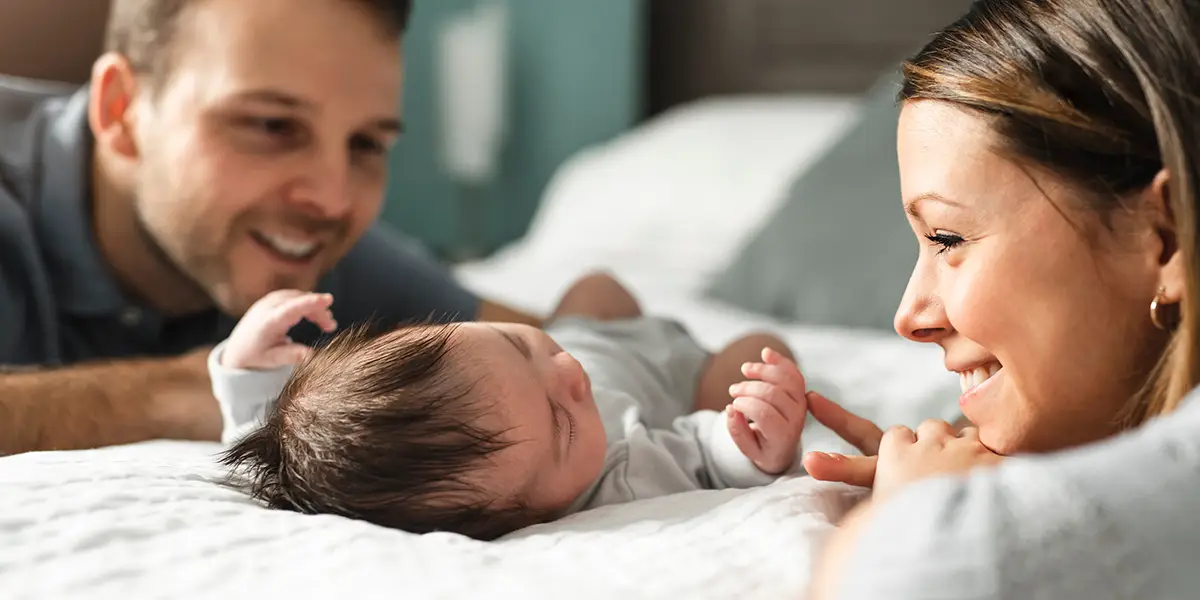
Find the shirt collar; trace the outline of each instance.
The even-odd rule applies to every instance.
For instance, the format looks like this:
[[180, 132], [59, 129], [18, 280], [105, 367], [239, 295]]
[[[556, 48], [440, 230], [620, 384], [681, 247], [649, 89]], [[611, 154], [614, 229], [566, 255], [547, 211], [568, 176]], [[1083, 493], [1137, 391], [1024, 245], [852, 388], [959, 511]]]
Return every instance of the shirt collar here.
[[39, 189], [41, 198], [33, 204], [35, 226], [49, 269], [52, 286], [61, 311], [85, 316], [95, 316], [120, 312], [128, 304], [101, 255], [92, 226], [91, 211], [91, 160], [94, 142], [87, 120], [89, 89], [85, 86], [57, 106], [49, 116], [43, 132]]

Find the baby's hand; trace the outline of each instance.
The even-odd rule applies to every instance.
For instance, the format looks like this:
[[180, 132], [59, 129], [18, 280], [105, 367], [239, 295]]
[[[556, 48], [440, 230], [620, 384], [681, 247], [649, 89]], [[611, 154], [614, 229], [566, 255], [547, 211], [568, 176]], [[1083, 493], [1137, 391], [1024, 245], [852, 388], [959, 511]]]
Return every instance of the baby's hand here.
[[763, 363], [746, 363], [741, 370], [746, 377], [758, 381], [746, 381], [731, 386], [730, 393], [734, 400], [726, 410], [730, 434], [739, 449], [762, 471], [771, 474], [779, 474], [789, 469], [796, 459], [801, 435], [807, 415], [806, 382], [797, 365], [779, 352], [767, 348], [762, 351]]
[[307, 357], [311, 349], [305, 345], [294, 343], [287, 335], [288, 331], [302, 320], [307, 319], [326, 332], [333, 332], [337, 326], [330, 309], [333, 300], [331, 295], [310, 293], [293, 290], [279, 290], [266, 295], [252, 306], [238, 323], [227, 342], [221, 357], [221, 364], [232, 368], [264, 370], [295, 364]]

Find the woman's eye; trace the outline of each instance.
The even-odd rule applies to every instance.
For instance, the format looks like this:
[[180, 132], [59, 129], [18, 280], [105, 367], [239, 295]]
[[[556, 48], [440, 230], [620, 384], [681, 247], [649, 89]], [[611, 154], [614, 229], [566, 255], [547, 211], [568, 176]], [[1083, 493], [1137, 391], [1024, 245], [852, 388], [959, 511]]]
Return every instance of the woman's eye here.
[[941, 254], [962, 244], [965, 240], [960, 236], [953, 234], [941, 231], [925, 235], [926, 239], [932, 244], [938, 248], [937, 254]]

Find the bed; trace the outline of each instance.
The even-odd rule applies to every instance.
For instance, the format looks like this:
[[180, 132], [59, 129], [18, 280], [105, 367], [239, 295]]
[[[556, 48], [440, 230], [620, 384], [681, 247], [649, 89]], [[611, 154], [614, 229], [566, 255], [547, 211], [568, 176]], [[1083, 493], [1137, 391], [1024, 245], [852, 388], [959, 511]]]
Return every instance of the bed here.
[[[801, 598], [808, 582], [812, 559], [835, 521], [863, 497], [860, 489], [795, 477], [753, 490], [703, 491], [594, 510], [485, 544], [446, 534], [416, 536], [339, 518], [268, 511], [221, 483], [223, 473], [213, 464], [216, 443], [155, 442], [89, 451], [38, 453], [0, 459], [0, 598], [287, 598], [328, 596], [458, 598]], [[678, 317], [706, 345], [717, 346], [747, 331], [766, 329], [782, 334], [795, 349], [812, 387], [881, 423], [917, 424], [922, 418], [954, 418], [958, 379], [943, 370], [939, 349], [910, 343], [885, 330], [806, 322], [752, 310], [715, 299], [707, 290], [775, 214], [797, 175], [813, 167], [859, 118], [862, 93], [817, 83], [788, 92], [745, 84], [733, 94], [685, 93], [660, 106], [651, 119], [624, 135], [578, 154], [558, 171], [526, 236], [487, 259], [454, 267], [463, 283], [478, 293], [533, 311], [547, 311], [570, 281], [593, 268], [611, 271], [631, 287], [647, 311]], [[805, 450], [850, 451], [844, 443], [814, 422], [804, 437]]]
[[[862, 492], [801, 478], [750, 491], [701, 492], [595, 511], [521, 533], [495, 544], [481, 544], [448, 535], [413, 536], [340, 519], [266, 511], [219, 483], [222, 474], [211, 462], [217, 445], [161, 442], [92, 451], [34, 454], [0, 460], [0, 598], [152, 598], [313, 597], [346, 592], [365, 597], [471, 598], [485, 596], [612, 598], [778, 598], [803, 592], [812, 555], [836, 520]], [[957, 382], [942, 370], [938, 351], [908, 343], [889, 333], [789, 323], [706, 299], [699, 291], [771, 209], [792, 173], [819, 154], [855, 114], [855, 97], [805, 96], [790, 98], [747, 96], [703, 101], [668, 112], [642, 128], [578, 156], [561, 169], [528, 236], [488, 260], [457, 266], [458, 276], [475, 291], [533, 310], [546, 310], [570, 280], [593, 267], [609, 270], [628, 283], [650, 312], [676, 315], [706, 344], [716, 346], [748, 330], [765, 328], [783, 333], [796, 350], [813, 386], [882, 422], [916, 423], [924, 417], [952, 415]], [[847, 449], [821, 427], [811, 424], [804, 441], [808, 449]], [[732, 193], [741, 199], [741, 218], [729, 220], [718, 207]]]

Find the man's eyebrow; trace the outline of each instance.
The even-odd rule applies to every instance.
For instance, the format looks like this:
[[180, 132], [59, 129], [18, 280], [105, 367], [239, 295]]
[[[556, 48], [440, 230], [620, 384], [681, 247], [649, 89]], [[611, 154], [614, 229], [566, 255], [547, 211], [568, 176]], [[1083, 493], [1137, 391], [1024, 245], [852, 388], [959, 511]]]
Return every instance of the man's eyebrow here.
[[905, 212], [910, 216], [918, 220], [922, 219], [919, 209], [919, 205], [924, 202], [930, 201], [961, 208], [962, 204], [935, 192], [925, 192], [907, 200], [904, 203]]
[[[317, 109], [317, 105], [307, 99], [276, 89], [264, 88], [242, 92], [233, 97], [243, 100], [275, 105], [286, 108], [312, 112]], [[398, 135], [403, 133], [405, 129], [405, 124], [400, 118], [392, 116], [386, 116], [375, 119], [369, 126], [374, 129], [389, 135]]]
[[234, 97], [239, 99], [259, 102], [269, 104], [274, 104], [288, 108], [310, 110], [315, 110], [315, 106], [312, 102], [289, 93], [274, 89], [265, 88], [263, 89], [256, 89], [238, 93]]
[[403, 121], [398, 118], [386, 118], [377, 120], [374, 124], [374, 128], [381, 131], [386, 134], [393, 135], [401, 135], [405, 130], [405, 126]]
[[519, 338], [493, 326], [492, 328], [503, 337], [527, 359], [532, 359], [532, 351], [523, 339]]

